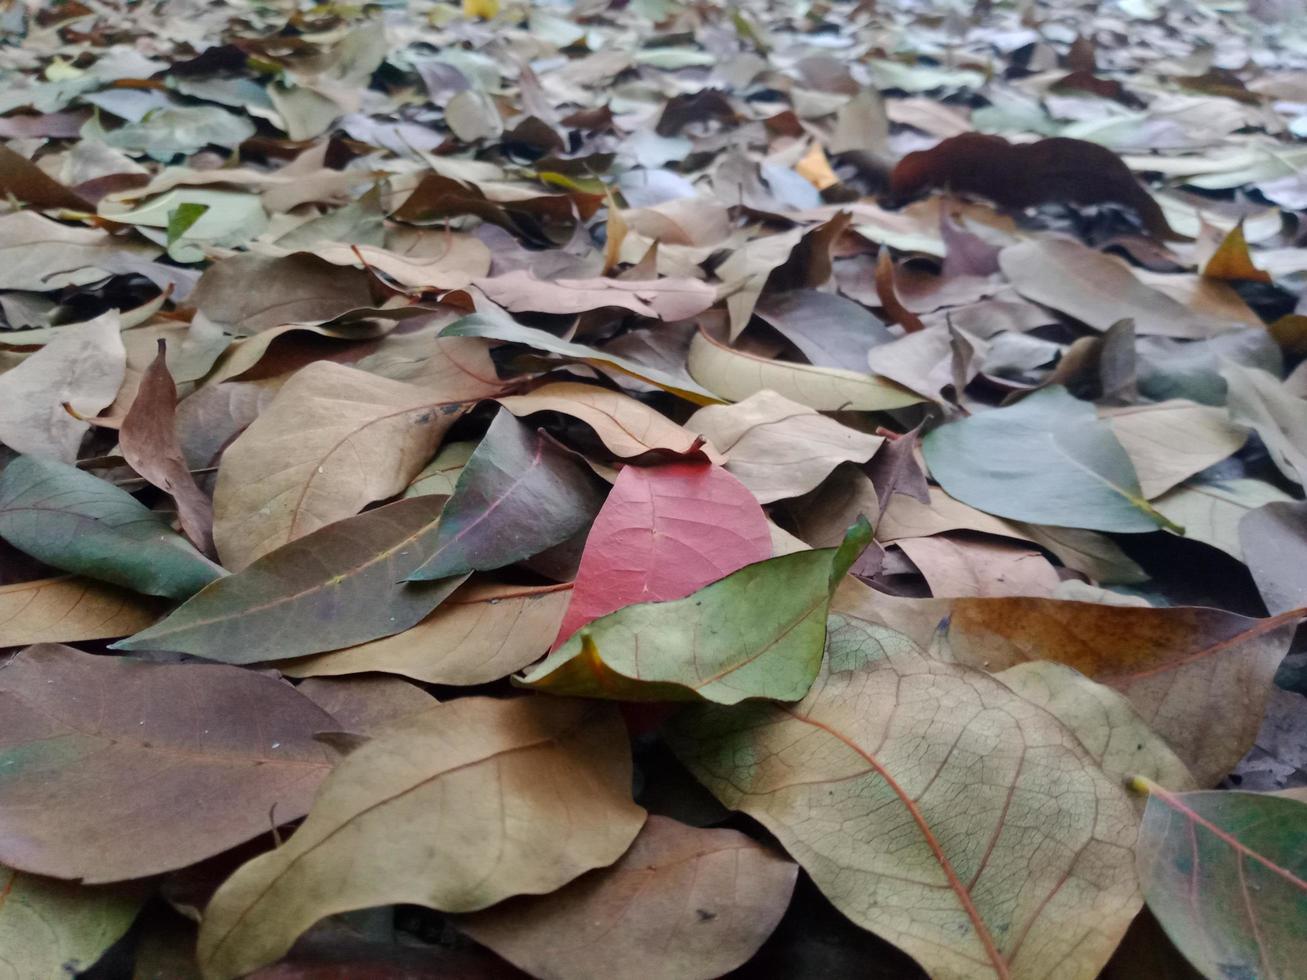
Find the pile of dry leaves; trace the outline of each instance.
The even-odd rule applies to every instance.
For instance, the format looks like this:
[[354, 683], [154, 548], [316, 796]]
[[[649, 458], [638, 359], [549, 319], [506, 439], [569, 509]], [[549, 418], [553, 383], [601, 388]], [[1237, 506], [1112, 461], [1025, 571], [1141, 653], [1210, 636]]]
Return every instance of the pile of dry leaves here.
[[717, 0], [465, 1], [0, 0], [0, 976], [117, 978], [740, 977], [1291, 978], [1307, 956], [1307, 664], [1290, 648], [1307, 599], [1307, 143], [1307, 20], [1290, 0], [1111, 0], [1107, 3]]

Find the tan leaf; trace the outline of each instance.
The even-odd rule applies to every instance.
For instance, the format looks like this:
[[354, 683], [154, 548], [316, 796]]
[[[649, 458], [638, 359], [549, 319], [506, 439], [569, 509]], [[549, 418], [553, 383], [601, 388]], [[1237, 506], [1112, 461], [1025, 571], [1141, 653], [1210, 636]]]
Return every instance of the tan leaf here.
[[31, 211], [21, 210], [0, 217], [0, 289], [47, 291], [71, 285], [82, 285], [104, 279], [122, 257], [146, 258], [157, 255], [161, 249], [155, 246], [123, 240], [98, 229], [68, 226], [43, 217]]
[[234, 979], [282, 956], [298, 936], [323, 917], [345, 911], [401, 903], [418, 904], [449, 912], [477, 911], [513, 895], [550, 893], [588, 870], [609, 865], [626, 850], [645, 820], [645, 811], [630, 801], [632, 766], [626, 733], [614, 706], [533, 695], [510, 699], [466, 698], [442, 704], [389, 728], [345, 757], [322, 787], [305, 822], [284, 846], [248, 862], [221, 886], [205, 910], [197, 955], [207, 980]]
[[295, 677], [325, 676], [377, 671], [399, 674], [428, 683], [451, 685], [476, 685], [498, 680], [522, 669], [547, 652], [556, 635], [570, 596], [570, 585], [527, 587], [480, 582], [466, 585], [415, 626], [399, 634], [344, 649], [279, 663], [282, 673]]
[[699, 440], [695, 432], [687, 430], [638, 400], [620, 392], [592, 385], [563, 382], [544, 385], [527, 394], [500, 398], [499, 403], [519, 418], [537, 412], [550, 411], [563, 413], [583, 421], [593, 429], [607, 448], [618, 458], [629, 459], [657, 450], [678, 455], [702, 454], [716, 464], [724, 459], [709, 446], [698, 447]]
[[1247, 439], [1247, 429], [1231, 423], [1225, 410], [1180, 399], [1111, 410], [1105, 413], [1114, 434], [1129, 456], [1137, 474], [1144, 496], [1150, 500], [1166, 492], [1196, 473], [1225, 459], [1239, 450]]
[[1173, 298], [1142, 283], [1124, 262], [1066, 238], [1032, 239], [1004, 249], [999, 255], [1001, 270], [1023, 296], [1072, 316], [1101, 331], [1122, 319], [1133, 318], [1138, 334], [1198, 339], [1231, 330], [1233, 324], [1227, 320], [1197, 314]]
[[216, 487], [214, 536], [223, 564], [234, 572], [285, 543], [359, 511], [369, 503], [400, 493], [428, 460], [466, 403], [491, 392], [481, 380], [464, 374], [462, 384], [420, 386], [396, 382], [328, 362], [314, 362], [290, 379], [269, 405], [223, 454]]
[[[1123, 783], [1131, 776], [1142, 775], [1169, 789], [1182, 790], [1197, 788], [1192, 775], [1164, 740], [1150, 729], [1126, 698], [1105, 685], [1095, 683], [1070, 667], [1047, 661], [1030, 661], [998, 672], [995, 677], [1025, 699], [1047, 710], [1072, 732], [1104, 772]], [[1141, 811], [1145, 800], [1135, 797], [1136, 804]]]
[[465, 234], [428, 234], [417, 239], [424, 247], [403, 253], [368, 245], [349, 246], [340, 244], [328, 244], [315, 249], [315, 254], [333, 264], [356, 266], [366, 265], [386, 274], [403, 286], [449, 290], [466, 288], [474, 279], [487, 275], [490, 270], [491, 252], [480, 240]]
[[898, 539], [894, 542], [923, 574], [935, 597], [986, 596], [1051, 596], [1059, 583], [1057, 571], [1040, 552], [1008, 542], [988, 540], [961, 539], [941, 535], [928, 537]]
[[1272, 679], [1301, 616], [1294, 612], [1267, 619], [1252, 619], [1219, 610], [1194, 607], [1152, 608], [1096, 604], [1037, 598], [959, 599], [950, 602], [942, 649], [954, 661], [996, 671], [1029, 660], [1049, 660], [1064, 664], [1123, 693], [1149, 726], [1165, 738], [1203, 786], [1212, 785], [1228, 773], [1254, 743], [1272, 688]]
[[673, 720], [670, 738], [679, 757], [725, 805], [747, 812], [774, 834], [842, 913], [914, 956], [933, 977], [953, 980], [1095, 978], [1140, 906], [1132, 849], [1138, 820], [1121, 784], [1103, 773], [1074, 736], [1053, 717], [981, 671], [933, 660], [905, 638], [875, 626], [835, 617], [824, 671], [798, 706], [752, 704], [731, 709], [695, 706]]
[[622, 308], [641, 315], [672, 321], [690, 318], [706, 310], [715, 300], [715, 291], [705, 283], [692, 279], [660, 279], [648, 281], [627, 281], [602, 278], [539, 280], [525, 270], [516, 270], [496, 277], [475, 279], [473, 284], [494, 302], [512, 312], [535, 312], [559, 314], [572, 314], [610, 307]]
[[546, 897], [515, 897], [490, 909], [454, 919], [458, 928], [533, 976], [555, 980], [707, 980], [724, 975], [749, 959], [773, 930], [788, 906], [798, 867], [735, 830], [694, 828], [662, 816], [651, 815], [627, 852], [610, 868], [593, 871]]
[[884, 378], [852, 371], [762, 358], [724, 345], [700, 331], [693, 336], [688, 360], [688, 369], [694, 380], [726, 401], [741, 401], [761, 391], [772, 390], [792, 400], [821, 411], [859, 410], [879, 411], [902, 407], [924, 401], [921, 397]]
[[[55, 338], [14, 368], [0, 375], [0, 441], [19, 453], [51, 457], [67, 463], [74, 462], [83, 436], [91, 426], [83, 418], [92, 418], [112, 403], [123, 381], [126, 367], [126, 352], [122, 342], [117, 311], [110, 311]], [[71, 413], [63, 406], [68, 405], [77, 415]]]
[[726, 467], [763, 503], [798, 496], [816, 488], [840, 462], [866, 462], [885, 441], [880, 437], [868, 435], [843, 425], [802, 404], [798, 404], [772, 391], [762, 391], [734, 405], [703, 407], [686, 422], [687, 428], [706, 437], [728, 457]]
[[108, 584], [78, 577], [67, 576], [0, 586], [0, 647], [16, 647], [39, 643], [72, 643], [88, 640], [126, 636], [151, 624], [158, 617], [159, 605], [151, 599]]

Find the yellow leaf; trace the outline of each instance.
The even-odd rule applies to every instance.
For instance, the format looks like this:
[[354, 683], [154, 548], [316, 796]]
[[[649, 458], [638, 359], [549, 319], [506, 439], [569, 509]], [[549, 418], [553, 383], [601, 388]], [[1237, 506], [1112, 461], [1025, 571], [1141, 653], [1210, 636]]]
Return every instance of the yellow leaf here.
[[462, 8], [465, 15], [469, 17], [475, 17], [488, 20], [492, 19], [498, 15], [500, 8], [499, 0], [463, 0]]
[[809, 151], [795, 166], [795, 171], [820, 190], [839, 184], [840, 180], [831, 167], [820, 145], [815, 142]]

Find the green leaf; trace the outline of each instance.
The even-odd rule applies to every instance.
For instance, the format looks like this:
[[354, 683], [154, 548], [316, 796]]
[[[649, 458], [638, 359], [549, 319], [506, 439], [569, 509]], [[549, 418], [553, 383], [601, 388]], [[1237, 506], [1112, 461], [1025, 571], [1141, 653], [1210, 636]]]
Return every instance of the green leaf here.
[[158, 515], [115, 486], [68, 465], [39, 457], [19, 456], [0, 473], [0, 536], [17, 548], [54, 567], [123, 586], [143, 593], [184, 600], [225, 573], [221, 568], [201, 555]]
[[444, 497], [424, 496], [403, 500], [329, 525], [274, 550], [242, 570], [213, 583], [160, 622], [114, 645], [116, 649], [184, 651], [225, 663], [242, 664], [307, 655], [360, 643], [404, 631], [427, 615], [463, 581], [461, 576], [434, 583], [407, 584], [402, 580], [432, 554]]
[[1307, 804], [1280, 796], [1224, 791], [1173, 793], [1142, 779], [1135, 779], [1131, 787], [1150, 792], [1137, 847], [1140, 874], [1147, 902], [1173, 943], [1210, 980], [1244, 977], [1264, 980], [1300, 976], [1307, 957], [1307, 848]]
[[1074, 398], [1062, 386], [1051, 386], [1033, 394], [1013, 406], [991, 410], [935, 429], [923, 441], [923, 450], [932, 475], [951, 496], [991, 514], [1037, 524], [1120, 532], [1149, 532], [1165, 526], [1180, 531], [1144, 499], [1134, 467], [1107, 422], [1098, 420], [1093, 405]]
[[167, 223], [167, 245], [171, 248], [209, 209], [208, 204], [188, 203], [181, 203], [168, 212]]
[[523, 344], [539, 350], [561, 355], [570, 359], [614, 370], [654, 385], [697, 404], [719, 404], [723, 399], [698, 385], [677, 379], [658, 370], [594, 348], [560, 339], [545, 331], [521, 325], [506, 315], [492, 316], [481, 312], [461, 318], [441, 331], [441, 337], [480, 337]]
[[551, 693], [639, 701], [703, 700], [732, 705], [750, 697], [792, 701], [803, 698], [821, 666], [830, 596], [871, 538], [871, 526], [862, 518], [848, 530], [841, 547], [797, 552], [748, 565], [680, 600], [631, 605], [593, 621], [521, 679], [521, 684]]
[[541, 433], [522, 424], [507, 410], [501, 408], [486, 434], [461, 471], [437, 532], [434, 549], [425, 563], [407, 576], [410, 581], [437, 579], [498, 568], [535, 555], [567, 539], [591, 524], [603, 500], [587, 468]]
[[129, 927], [147, 896], [147, 889], [135, 886], [90, 887], [0, 868], [0, 972], [13, 977], [63, 977], [90, 968]]

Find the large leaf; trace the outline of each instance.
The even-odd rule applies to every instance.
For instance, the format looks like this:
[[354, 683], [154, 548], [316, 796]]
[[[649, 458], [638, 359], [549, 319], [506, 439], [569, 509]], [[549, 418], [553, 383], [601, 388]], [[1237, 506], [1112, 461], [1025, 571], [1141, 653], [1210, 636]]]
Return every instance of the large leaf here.
[[799, 496], [817, 487], [842, 461], [866, 463], [885, 440], [845, 426], [804, 405], [771, 391], [761, 391], [736, 404], [727, 406], [708, 406], [697, 411], [687, 423], [687, 428], [704, 436], [729, 456], [725, 468], [743, 483], [763, 503]]
[[603, 980], [709, 980], [726, 974], [749, 959], [773, 930], [788, 906], [798, 867], [735, 830], [693, 828], [665, 817], [651, 815], [627, 852], [611, 867], [591, 872], [547, 897], [515, 897], [490, 909], [455, 919], [458, 928], [534, 976]]
[[18, 210], [0, 218], [0, 289], [43, 291], [90, 283], [104, 279], [119, 263], [157, 255], [160, 250], [152, 245], [122, 242], [103, 230], [64, 225], [29, 210]]
[[1221, 374], [1228, 384], [1228, 407], [1231, 418], [1235, 421], [1254, 428], [1262, 440], [1272, 460], [1285, 478], [1299, 484], [1307, 483], [1307, 401], [1291, 393], [1269, 372], [1227, 361], [1222, 364]]
[[219, 665], [159, 664], [85, 654], [66, 647], [45, 645], [28, 648], [0, 673], [0, 863], [29, 872], [93, 883], [143, 877], [191, 865], [304, 814], [332, 763], [328, 750], [312, 738], [316, 732], [337, 728], [332, 718], [285, 683], [267, 675]]
[[403, 632], [366, 643], [278, 664], [280, 671], [292, 677], [326, 676], [375, 671], [399, 674], [432, 684], [469, 685], [489, 683], [521, 670], [548, 650], [568, 603], [571, 585], [526, 587], [473, 581], [452, 595], [423, 620]]
[[605, 278], [540, 280], [525, 270], [515, 270], [506, 274], [475, 280], [475, 286], [498, 305], [512, 312], [536, 312], [558, 314], [573, 314], [610, 307], [617, 307], [645, 316], [671, 321], [686, 319], [698, 315], [712, 305], [715, 299], [715, 290], [704, 282], [694, 279], [663, 279], [644, 281], [628, 281]]
[[244, 865], [217, 891], [206, 910], [199, 941], [199, 960], [206, 979], [219, 980], [241, 976], [280, 956], [317, 920], [343, 911], [401, 903], [418, 904], [449, 912], [477, 911], [513, 895], [550, 893], [586, 871], [611, 864], [626, 850], [644, 822], [645, 812], [630, 801], [631, 757], [619, 714], [610, 707], [577, 701], [532, 697], [503, 700], [467, 698], [438, 706], [387, 729], [347, 757], [324, 785], [306, 822], [285, 845]]
[[303, 252], [281, 257], [273, 257], [248, 253], [233, 255], [214, 263], [206, 271], [189, 299], [207, 318], [243, 333], [252, 333], [290, 323], [325, 321], [352, 310], [371, 306], [370, 278], [365, 271], [339, 267], [310, 253]]
[[407, 575], [410, 581], [431, 580], [498, 568], [535, 555], [565, 540], [588, 525], [600, 508], [601, 496], [588, 469], [544, 435], [519, 422], [507, 409], [501, 409], [461, 472], [437, 530], [433, 546], [423, 562]]
[[990, 410], [937, 428], [923, 439], [923, 450], [932, 475], [950, 496], [995, 515], [1038, 524], [1121, 532], [1148, 532], [1168, 523], [1144, 498], [1132, 462], [1107, 423], [1098, 419], [1091, 404], [1074, 399], [1062, 386], [1050, 386], [1009, 407]]
[[127, 635], [150, 624], [157, 615], [156, 603], [128, 591], [80, 577], [66, 576], [25, 582], [0, 587], [0, 647], [15, 647], [48, 642], [68, 643]]
[[1034, 598], [958, 599], [948, 605], [943, 649], [954, 661], [998, 671], [1028, 660], [1050, 660], [1065, 664], [1125, 695], [1148, 724], [1164, 737], [1191, 769], [1199, 785], [1210, 786], [1229, 772], [1254, 743], [1272, 687], [1272, 678], [1287, 649], [1300, 614], [1292, 612], [1268, 619], [1251, 619], [1219, 610], [1190, 607], [1150, 608]]
[[213, 583], [156, 624], [114, 645], [116, 649], [183, 651], [226, 663], [244, 664], [316, 653], [399, 633], [423, 618], [460, 584], [461, 578], [414, 585], [403, 580], [432, 553], [445, 497], [423, 496], [403, 500], [325, 527], [269, 553], [241, 571]]
[[95, 416], [114, 401], [125, 376], [126, 360], [117, 311], [111, 311], [89, 322], [64, 328], [55, 338], [16, 367], [0, 375], [0, 441], [15, 451], [54, 458], [71, 464], [76, 458], [81, 441], [91, 424], [84, 419]]
[[89, 969], [111, 945], [127, 931], [146, 897], [144, 889], [88, 887], [0, 868], [0, 973], [15, 980], [64, 976]]
[[998, 257], [1003, 273], [1024, 297], [1072, 316], [1100, 331], [1123, 319], [1133, 319], [1138, 334], [1203, 340], [1234, 327], [1234, 322], [1197, 314], [1172, 296], [1144, 284], [1124, 262], [1067, 238], [1030, 239], [1004, 249]]
[[326, 361], [313, 363], [292, 377], [258, 418], [229, 446], [222, 458], [215, 493], [214, 537], [223, 563], [235, 571], [282, 545], [330, 523], [355, 514], [369, 503], [400, 493], [425, 464], [466, 404], [494, 391], [487, 381], [467, 375], [463, 384], [414, 385], [389, 380]]
[[676, 600], [746, 565], [766, 559], [772, 554], [766, 516], [748, 489], [722, 468], [705, 464], [681, 463], [653, 468], [626, 466], [619, 474], [588, 535], [568, 608], [557, 636], [560, 644], [583, 625], [630, 604]]
[[980, 671], [935, 661], [905, 638], [883, 628], [835, 617], [826, 667], [799, 705], [698, 706], [673, 719], [670, 738], [677, 755], [726, 806], [748, 813], [770, 830], [843, 914], [907, 951], [936, 978], [1095, 978], [1141, 904], [1132, 865], [1136, 817], [1122, 785], [1102, 772], [1073, 736], [1054, 717]]
[[38, 457], [22, 456], [9, 463], [0, 474], [0, 536], [16, 547], [51, 566], [151, 594], [183, 600], [222, 575], [224, 571], [206, 559], [170, 529], [165, 521], [121, 489], [71, 466]]
[[849, 529], [842, 547], [798, 552], [751, 564], [681, 599], [627, 606], [586, 626], [523, 677], [522, 684], [552, 693], [637, 701], [706, 700], [730, 705], [752, 697], [794, 701], [804, 696], [820, 668], [831, 595], [856, 558], [871, 540], [871, 530], [865, 519]]
[[1307, 803], [1282, 797], [1239, 792], [1174, 793], [1140, 779], [1140, 788], [1150, 791], [1138, 846], [1139, 871], [1149, 906], [1174, 944], [1211, 980], [1226, 980], [1231, 977], [1286, 978], [1300, 975], [1307, 952], [1307, 853], [1301, 844], [1307, 831]]
[[562, 340], [545, 331], [521, 325], [504, 314], [495, 316], [479, 313], [459, 319], [442, 331], [441, 337], [480, 337], [522, 344], [576, 361], [610, 369], [657, 386], [697, 404], [712, 404], [721, 400], [711, 392], [694, 384], [690, 385], [655, 368], [644, 366], [628, 359], [577, 343]]

